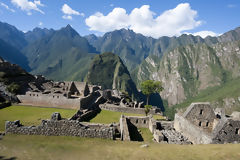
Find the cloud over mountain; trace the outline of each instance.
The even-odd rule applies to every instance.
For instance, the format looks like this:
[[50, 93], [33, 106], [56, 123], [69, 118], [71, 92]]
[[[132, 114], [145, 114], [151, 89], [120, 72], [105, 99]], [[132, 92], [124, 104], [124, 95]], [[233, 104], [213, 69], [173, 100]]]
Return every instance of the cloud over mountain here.
[[102, 32], [106, 32], [114, 30], [123, 28], [127, 28], [132, 29], [135, 33], [140, 33], [146, 36], [151, 36], [157, 38], [163, 36], [172, 36], [179, 35], [183, 32], [194, 28], [201, 25], [202, 21], [196, 20], [197, 16], [197, 11], [193, 10], [188, 3], [181, 3], [174, 8], [166, 11], [159, 15], [150, 10], [150, 5], [144, 5], [139, 8], [133, 9], [129, 15], [124, 8], [114, 8], [111, 12], [106, 15], [101, 14], [103, 13], [98, 12], [93, 15], [89, 16], [85, 21], [86, 25], [90, 27], [90, 31], [91, 30]]
[[33, 14], [31, 12], [31, 10], [33, 10], [37, 11], [43, 14], [45, 14], [42, 10], [38, 8], [39, 6], [43, 7], [44, 6], [41, 2], [40, 0], [35, 0], [32, 2], [33, 1], [23, 0], [11, 0], [11, 3], [22, 10], [27, 12], [28, 16], [29, 15]]
[[62, 9], [61, 9], [64, 14], [62, 17], [63, 19], [67, 19], [71, 20], [72, 19], [72, 15], [77, 15], [84, 16], [84, 13], [79, 13], [78, 11], [74, 10], [69, 6], [66, 4], [65, 3], [62, 7]]

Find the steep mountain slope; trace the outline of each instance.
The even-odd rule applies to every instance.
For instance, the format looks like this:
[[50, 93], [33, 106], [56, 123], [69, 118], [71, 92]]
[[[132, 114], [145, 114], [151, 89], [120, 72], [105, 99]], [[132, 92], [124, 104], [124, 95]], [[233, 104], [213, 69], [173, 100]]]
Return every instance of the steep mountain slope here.
[[0, 56], [4, 59], [14, 64], [17, 64], [24, 68], [25, 70], [30, 71], [30, 67], [28, 65], [28, 61], [26, 57], [27, 56], [25, 56], [17, 49], [4, 41], [0, 39]]
[[210, 102], [212, 107], [217, 108], [224, 108], [226, 113], [226, 114], [230, 115], [233, 111], [240, 111], [240, 88], [239, 81], [240, 83], [240, 78], [235, 78], [237, 79], [230, 80], [225, 83], [224, 83], [219, 86], [211, 87], [206, 89], [202, 91], [196, 96], [187, 99], [181, 103], [173, 106], [169, 108], [167, 106], [167, 109], [165, 113], [170, 119], [174, 119], [174, 114], [179, 110], [183, 112], [191, 103], [196, 102]]
[[[170, 50], [180, 46], [205, 42], [205, 40], [198, 36], [188, 35], [184, 34], [178, 37], [160, 37], [159, 39], [155, 39], [150, 37], [146, 37], [140, 34], [135, 33], [131, 30], [122, 29], [120, 30], [116, 30], [112, 32], [108, 32], [101, 37], [96, 37], [95, 35], [91, 35], [85, 36], [88, 40], [90, 44], [97, 48], [98, 51], [103, 52], [112, 52], [120, 56], [123, 61], [128, 68], [131, 72], [147, 57], [150, 55], [155, 55], [161, 58], [165, 52], [170, 51]], [[207, 41], [210, 44], [215, 43], [215, 39], [209, 37]]]
[[39, 40], [32, 43], [28, 44], [28, 46], [23, 49], [23, 53], [27, 56], [30, 63], [29, 64], [32, 69], [32, 73], [37, 74], [42, 74], [50, 78], [57, 80], [83, 80], [86, 74], [88, 69], [87, 67], [90, 63], [91, 57], [93, 57], [96, 52], [95, 48], [92, 47], [85, 38], [81, 37], [70, 25], [66, 26], [66, 27], [45, 36]]
[[234, 30], [229, 31], [218, 37], [217, 36], [218, 42], [228, 42], [240, 40], [240, 27], [237, 27], [239, 28], [235, 28]]
[[200, 91], [205, 89], [209, 87], [216, 86], [220, 85], [226, 82], [230, 79], [235, 78], [240, 76], [240, 44], [239, 40], [234, 42], [222, 43], [218, 43], [212, 46], [211, 47], [205, 44], [189, 45], [183, 47], [179, 47], [165, 54], [162, 59], [158, 59], [155, 57], [150, 56], [142, 63], [137, 71], [135, 71], [135, 77], [138, 82], [149, 79], [159, 80], [163, 82], [164, 90], [161, 95], [165, 99], [167, 99], [170, 106], [182, 102], [187, 98], [197, 95]]
[[24, 93], [26, 92], [28, 87], [28, 83], [36, 79], [35, 78], [35, 77], [31, 75], [24, 70], [19, 66], [15, 64], [10, 64], [12, 63], [6, 62], [1, 56], [0, 58], [0, 97], [1, 101], [7, 101], [16, 102], [17, 100], [16, 96], [14, 95], [17, 93]]
[[32, 31], [29, 31], [24, 34], [25, 38], [28, 43], [33, 43], [33, 42], [42, 38], [46, 36], [54, 33], [54, 30], [52, 29], [45, 29], [47, 28], [42, 29], [37, 27], [38, 28], [34, 28]]
[[149, 38], [144, 36], [140, 34], [137, 34], [130, 30], [122, 29], [118, 30], [104, 34], [104, 36], [99, 38], [92, 36], [86, 36], [91, 44], [99, 51], [103, 53], [104, 52], [112, 52], [120, 56], [128, 68], [130, 70], [134, 69], [137, 65], [138, 64], [140, 64], [143, 59], [147, 57], [153, 42], [153, 38]]
[[103, 89], [119, 89], [117, 90], [128, 92], [129, 96], [134, 96], [136, 99], [138, 95], [138, 92], [134, 83], [132, 80], [130, 75], [127, 69], [120, 58], [120, 57], [115, 54], [111, 53], [104, 53], [95, 56], [92, 63], [87, 76], [87, 81], [91, 84], [101, 85]]
[[23, 47], [27, 45], [27, 42], [24, 37], [24, 33], [21, 31], [20, 31], [15, 27], [6, 23], [0, 22], [0, 39], [2, 39], [3, 40], [17, 49], [19, 49], [19, 50], [23, 48]]

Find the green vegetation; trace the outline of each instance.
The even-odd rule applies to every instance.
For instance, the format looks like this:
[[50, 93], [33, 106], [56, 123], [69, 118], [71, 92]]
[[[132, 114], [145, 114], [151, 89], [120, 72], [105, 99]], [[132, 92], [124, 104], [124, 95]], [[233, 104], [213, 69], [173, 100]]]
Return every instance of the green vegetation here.
[[134, 83], [132, 80], [127, 68], [125, 66], [122, 61], [118, 56], [118, 55], [111, 53], [107, 52], [109, 53], [105, 53], [101, 54], [95, 56], [93, 60], [90, 68], [88, 73], [87, 80], [90, 84], [94, 84], [102, 86], [102, 89], [114, 89], [112, 88], [117, 89], [121, 91], [127, 92], [129, 96], [133, 96], [134, 98], [138, 98], [138, 92]]
[[145, 109], [145, 111], [146, 117], [150, 111], [152, 107], [152, 105], [145, 105], [144, 107]]
[[[207, 88], [207, 89], [202, 91], [196, 96], [188, 99], [182, 103], [179, 104], [166, 109], [165, 115], [166, 115], [171, 119], [173, 119], [177, 109], [180, 109], [188, 107], [192, 102], [220, 102], [225, 98], [236, 98], [240, 96], [240, 88], [239, 81], [240, 83], [240, 78], [236, 78], [238, 79], [231, 80], [219, 86], [211, 87]], [[235, 109], [240, 111], [240, 105], [239, 108]]]
[[11, 82], [11, 84], [7, 86], [7, 90], [12, 93], [16, 93], [15, 94], [19, 91], [20, 87], [19, 85], [13, 82], [12, 84]]
[[5, 121], [9, 121], [20, 120], [20, 122], [24, 125], [39, 125], [43, 119], [50, 119], [51, 115], [55, 112], [59, 112], [62, 116], [64, 118], [69, 118], [75, 114], [76, 110], [65, 109], [49, 108], [32, 107], [28, 106], [13, 106], [2, 109], [0, 109], [0, 131], [4, 131], [5, 123]]
[[147, 105], [149, 104], [148, 101], [149, 103], [149, 98], [151, 94], [155, 93], [159, 93], [163, 90], [162, 83], [158, 81], [148, 80], [147, 80], [141, 83], [141, 90], [143, 94], [147, 96]]
[[64, 160], [66, 159], [71, 160], [75, 159], [108, 160], [133, 159], [137, 159], [142, 160], [146, 159], [157, 160], [213, 160], [238, 160], [239, 156], [240, 144], [208, 145], [174, 145], [151, 143], [150, 142], [149, 147], [143, 148], [139, 147], [146, 142], [129, 142], [115, 141], [93, 138], [95, 139], [85, 138], [72, 137], [54, 136], [41, 136], [7, 135], [0, 142], [0, 155], [7, 159], [7, 158], [16, 157], [16, 159], [36, 159], [40, 160], [53, 159]]
[[138, 128], [139, 131], [140, 129], [140, 133], [145, 143], [151, 144], [149, 143], [154, 143], [153, 139], [153, 135], [150, 131], [149, 128]]
[[[121, 115], [123, 114], [127, 116], [145, 116], [141, 114], [128, 113], [116, 112], [105, 110], [101, 110], [101, 111], [96, 117], [91, 120], [90, 121], [90, 122], [97, 123], [103, 123], [108, 124], [113, 122], [117, 122], [118, 124]], [[164, 119], [164, 117], [159, 115], [154, 115], [153, 117], [156, 119]]]
[[27, 57], [29, 61], [29, 66], [33, 69], [31, 73], [38, 74], [42, 74], [45, 76], [54, 80], [74, 80], [83, 81], [83, 80], [87, 73], [91, 59], [95, 55], [96, 51], [95, 48], [92, 47], [85, 38], [82, 37], [69, 25], [57, 31], [52, 31], [45, 36], [38, 39], [33, 43], [31, 43], [24, 48], [23, 51]]

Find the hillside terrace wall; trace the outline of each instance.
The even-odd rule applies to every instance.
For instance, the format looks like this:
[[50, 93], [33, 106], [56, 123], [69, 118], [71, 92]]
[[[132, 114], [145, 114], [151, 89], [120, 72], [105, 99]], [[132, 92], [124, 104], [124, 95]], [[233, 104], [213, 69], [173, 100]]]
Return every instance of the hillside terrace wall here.
[[[145, 114], [145, 109], [143, 108], [137, 108], [127, 107], [123, 107], [112, 104], [111, 104], [105, 103], [107, 104], [101, 104], [99, 107], [102, 109], [112, 111], [118, 112], [129, 113], [144, 114]], [[155, 109], [151, 109], [149, 113], [150, 114], [159, 114], [159, 110], [154, 108]]]
[[5, 127], [5, 131], [7, 135], [9, 133], [13, 134], [34, 135], [57, 136], [74, 136], [81, 137], [98, 138], [109, 139], [113, 140], [115, 137], [115, 133], [113, 128], [109, 126], [100, 124], [96, 124], [84, 123], [78, 121], [70, 120], [43, 120], [41, 125], [37, 126], [22, 126], [19, 121], [9, 122], [11, 121], [6, 121]]
[[18, 98], [20, 102], [24, 105], [40, 106], [49, 107], [67, 108], [74, 109], [79, 109], [80, 107], [80, 99], [78, 98], [68, 98], [64, 96], [61, 94], [43, 94], [39, 92], [27, 92], [26, 95], [17, 95]]

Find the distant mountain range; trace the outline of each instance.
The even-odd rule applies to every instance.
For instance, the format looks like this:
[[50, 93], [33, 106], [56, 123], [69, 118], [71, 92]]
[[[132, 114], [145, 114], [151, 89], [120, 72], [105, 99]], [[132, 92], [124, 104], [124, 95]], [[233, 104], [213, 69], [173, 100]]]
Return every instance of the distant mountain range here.
[[[240, 77], [240, 28], [237, 28], [217, 37], [207, 37], [203, 39], [199, 36], [188, 35], [184, 34], [178, 37], [162, 37], [156, 39], [138, 34], [130, 30], [122, 29], [106, 33], [102, 36], [98, 37], [92, 34], [82, 37], [69, 25], [58, 30], [36, 28], [26, 33], [21, 32], [17, 28], [6, 23], [0, 22], [0, 56], [9, 61], [18, 64], [28, 71], [34, 74], [42, 74], [47, 77], [56, 80], [76, 80], [80, 81], [87, 80], [93, 83], [99, 83], [107, 88], [111, 88], [124, 89], [130, 91], [126, 88], [139, 88], [141, 82], [148, 79], [159, 80], [163, 82], [164, 90], [160, 96], [167, 101], [170, 106], [183, 102], [197, 95], [210, 87], [220, 86], [236, 78]], [[120, 64], [126, 78], [122, 78], [121, 72], [114, 72], [120, 67], [115, 65]], [[118, 55], [121, 59], [110, 54], [100, 55], [105, 52], [110, 52]], [[105, 60], [98, 61], [102, 57], [113, 62], [105, 64]], [[95, 76], [102, 72], [101, 77]], [[92, 67], [97, 66], [97, 70]], [[114, 77], [117, 73], [118, 78]]]

